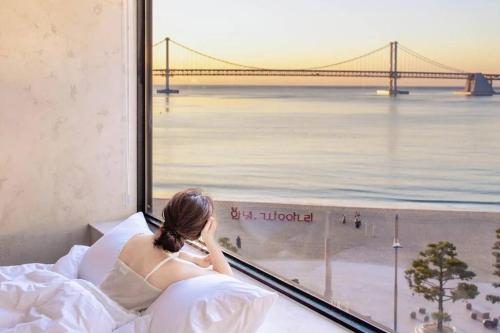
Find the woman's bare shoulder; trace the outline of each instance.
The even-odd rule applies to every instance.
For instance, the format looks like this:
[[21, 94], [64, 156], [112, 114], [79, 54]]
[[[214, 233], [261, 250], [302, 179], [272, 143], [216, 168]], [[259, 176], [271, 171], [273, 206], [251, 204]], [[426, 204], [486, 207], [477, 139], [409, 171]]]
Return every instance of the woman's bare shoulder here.
[[126, 242], [121, 251], [119, 257], [121, 259], [126, 259], [132, 256], [133, 256], [137, 255], [140, 250], [143, 250], [147, 248], [144, 245], [150, 242], [151, 235], [141, 234], [137, 234], [132, 237]]
[[188, 275], [190, 278], [192, 274], [194, 276], [209, 274], [213, 272], [211, 269], [201, 267], [194, 263], [187, 260], [182, 259], [175, 257], [177, 258], [173, 258], [172, 263], [176, 267], [178, 272], [182, 275]]
[[212, 270], [204, 269], [194, 264], [174, 257], [166, 263], [155, 273], [149, 278], [150, 283], [157, 287], [161, 289], [165, 289], [173, 283], [191, 278], [212, 273]]

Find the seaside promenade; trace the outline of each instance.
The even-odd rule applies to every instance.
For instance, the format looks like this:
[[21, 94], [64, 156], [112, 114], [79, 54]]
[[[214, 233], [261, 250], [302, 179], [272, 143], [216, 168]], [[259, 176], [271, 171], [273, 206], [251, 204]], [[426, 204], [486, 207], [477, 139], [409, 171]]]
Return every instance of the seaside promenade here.
[[[417, 295], [412, 294], [404, 277], [404, 271], [425, 247], [429, 243], [445, 240], [456, 245], [459, 259], [465, 261], [476, 274], [473, 282], [477, 284], [481, 294], [471, 301], [475, 306], [491, 311], [491, 316], [500, 316], [500, 311], [484, 299], [486, 294], [495, 292], [491, 284], [495, 279], [493, 273], [491, 249], [495, 241], [495, 230], [500, 227], [500, 213], [443, 210], [365, 208], [245, 202], [216, 201], [216, 215], [219, 222], [218, 238], [227, 237], [232, 246], [240, 245], [236, 253], [245, 259], [290, 281], [295, 281], [300, 286], [338, 305], [346, 307], [385, 325], [392, 327], [392, 310], [394, 275], [394, 256], [393, 243], [395, 214], [399, 215], [399, 239], [403, 247], [399, 250], [398, 279], [401, 328], [406, 329], [415, 326], [419, 321], [410, 319], [409, 313], [423, 306], [429, 314], [437, 309], [437, 305], [429, 302]], [[465, 332], [482, 332], [481, 322], [472, 320], [463, 302], [446, 304], [455, 324]], [[165, 200], [155, 199], [154, 206], [158, 217]], [[356, 211], [361, 215], [361, 225], [356, 229], [355, 220]], [[326, 267], [331, 267], [330, 275], [326, 275]], [[345, 215], [347, 223], [342, 223]]]

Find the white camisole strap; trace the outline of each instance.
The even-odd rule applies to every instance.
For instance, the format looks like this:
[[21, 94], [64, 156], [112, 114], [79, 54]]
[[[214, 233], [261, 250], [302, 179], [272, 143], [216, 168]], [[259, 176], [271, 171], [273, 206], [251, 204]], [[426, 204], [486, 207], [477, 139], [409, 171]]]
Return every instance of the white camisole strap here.
[[170, 255], [168, 257], [164, 259], [155, 266], [144, 278], [144, 280], [148, 280], [149, 277], [153, 274], [165, 263], [172, 259], [173, 257], [174, 256]]

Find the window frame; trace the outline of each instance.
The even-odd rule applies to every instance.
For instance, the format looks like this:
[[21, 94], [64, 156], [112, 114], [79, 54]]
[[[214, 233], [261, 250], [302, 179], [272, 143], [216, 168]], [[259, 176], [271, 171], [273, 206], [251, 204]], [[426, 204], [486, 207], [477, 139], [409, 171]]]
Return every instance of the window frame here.
[[137, 140], [136, 138], [137, 147], [137, 211], [141, 211], [146, 213], [150, 213], [152, 208], [152, 115], [152, 77], [151, 73], [152, 69], [152, 0], [137, 0], [136, 10], [137, 12], [136, 32], [137, 76]]
[[[151, 214], [152, 210], [152, 84], [152, 0], [137, 0], [137, 211], [141, 211], [145, 214], [147, 222], [154, 228], [158, 228], [162, 222]], [[346, 311], [329, 303], [266, 271], [228, 253], [223, 251], [231, 267], [271, 288], [330, 320], [354, 332], [386, 333], [394, 331], [372, 322], [367, 321], [358, 314]], [[190, 242], [190, 244], [205, 252], [204, 244]]]

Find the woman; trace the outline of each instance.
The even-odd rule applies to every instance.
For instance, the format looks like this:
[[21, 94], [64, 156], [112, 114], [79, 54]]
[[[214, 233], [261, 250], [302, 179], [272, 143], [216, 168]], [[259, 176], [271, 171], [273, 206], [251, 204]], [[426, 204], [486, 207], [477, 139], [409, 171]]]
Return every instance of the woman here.
[[[118, 303], [127, 309], [137, 311], [145, 309], [172, 283], [198, 276], [212, 273], [207, 267], [212, 265], [215, 272], [232, 275], [231, 269], [224, 257], [220, 248], [214, 238], [217, 227], [217, 223], [213, 216], [213, 202], [211, 198], [202, 194], [200, 190], [194, 189], [188, 189], [174, 195], [169, 201], [163, 211], [164, 222], [154, 235], [139, 234], [131, 238], [124, 246], [113, 268], [100, 286], [101, 290]], [[203, 257], [193, 256], [184, 252], [179, 252], [183, 245], [185, 240], [197, 240], [201, 235], [210, 255]]]

